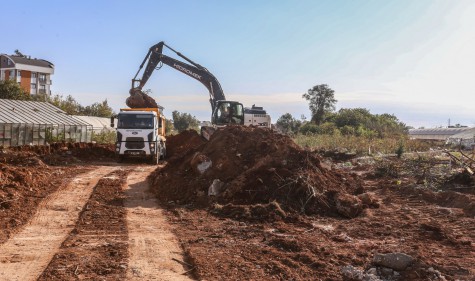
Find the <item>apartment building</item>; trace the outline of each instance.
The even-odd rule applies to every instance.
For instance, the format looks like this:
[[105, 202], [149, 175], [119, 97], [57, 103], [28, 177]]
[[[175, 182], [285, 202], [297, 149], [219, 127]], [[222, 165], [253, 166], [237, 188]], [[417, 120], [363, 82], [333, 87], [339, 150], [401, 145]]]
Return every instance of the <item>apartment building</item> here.
[[22, 88], [29, 94], [46, 94], [50, 95], [51, 93], [50, 87], [52, 83], [51, 76], [54, 72], [54, 65], [50, 62], [45, 60], [33, 58], [33, 60], [30, 56], [18, 55], [12, 55], [0, 54], [0, 80], [4, 80], [9, 79], [14, 80], [19, 83]]

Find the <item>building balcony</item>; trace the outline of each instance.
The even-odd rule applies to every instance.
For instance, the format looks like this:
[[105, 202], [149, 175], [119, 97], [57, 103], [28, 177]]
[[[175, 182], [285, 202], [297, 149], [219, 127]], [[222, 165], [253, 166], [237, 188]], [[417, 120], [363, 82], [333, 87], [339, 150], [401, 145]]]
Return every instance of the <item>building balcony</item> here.
[[52, 85], [52, 81], [50, 80], [51, 81], [46, 81], [40, 80], [38, 81], [39, 83], [37, 84], [44, 85]]

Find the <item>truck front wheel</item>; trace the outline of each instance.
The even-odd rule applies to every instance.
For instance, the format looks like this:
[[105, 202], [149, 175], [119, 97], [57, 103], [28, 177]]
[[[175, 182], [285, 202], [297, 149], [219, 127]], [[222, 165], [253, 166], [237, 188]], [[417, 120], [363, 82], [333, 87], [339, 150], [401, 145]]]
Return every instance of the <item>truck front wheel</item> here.
[[164, 160], [166, 156], [166, 146], [164, 142], [161, 147], [160, 158], [162, 160]]
[[157, 165], [159, 161], [159, 157], [161, 157], [156, 153], [152, 155], [150, 161], [151, 165]]

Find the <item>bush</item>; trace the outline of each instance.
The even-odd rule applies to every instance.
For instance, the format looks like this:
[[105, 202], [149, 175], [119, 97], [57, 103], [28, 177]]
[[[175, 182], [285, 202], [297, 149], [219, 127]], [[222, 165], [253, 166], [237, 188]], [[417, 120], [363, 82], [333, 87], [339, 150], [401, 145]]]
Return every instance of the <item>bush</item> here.
[[349, 135], [355, 135], [356, 133], [355, 128], [351, 126], [346, 125], [340, 128], [340, 130], [341, 134], [344, 135], [348, 136]]
[[92, 138], [91, 136], [92, 141], [101, 144], [111, 144], [115, 143], [116, 139], [116, 132], [114, 131], [109, 131], [105, 130], [100, 133], [98, 133], [92, 132]]
[[319, 133], [319, 128], [316, 124], [308, 122], [306, 123], [300, 127], [299, 132], [302, 134], [306, 135], [311, 134], [315, 134]]
[[172, 112], [173, 124], [174, 128], [180, 132], [182, 132], [188, 129], [193, 129], [199, 131], [199, 120], [195, 117], [190, 114], [186, 113], [181, 113], [176, 110]]
[[335, 134], [340, 134], [340, 132], [336, 125], [335, 124], [330, 122], [326, 122], [319, 126], [319, 132], [322, 134], [334, 135]]
[[332, 135], [318, 134], [312, 134], [310, 133], [306, 135], [302, 134], [295, 136], [294, 141], [301, 146], [317, 150], [323, 149], [324, 150], [333, 150], [342, 148], [346, 148], [350, 152], [360, 155], [367, 155], [371, 146], [372, 153], [377, 153], [390, 154], [395, 153], [399, 146], [403, 146], [403, 152], [423, 151], [427, 151], [435, 145], [429, 142], [425, 142], [418, 140], [412, 140], [404, 138], [400, 139], [390, 138], [376, 138], [372, 139], [367, 137], [350, 135], [344, 135], [336, 133]]
[[398, 146], [395, 152], [398, 158], [401, 158], [404, 152], [404, 145], [402, 141], [400, 141]]

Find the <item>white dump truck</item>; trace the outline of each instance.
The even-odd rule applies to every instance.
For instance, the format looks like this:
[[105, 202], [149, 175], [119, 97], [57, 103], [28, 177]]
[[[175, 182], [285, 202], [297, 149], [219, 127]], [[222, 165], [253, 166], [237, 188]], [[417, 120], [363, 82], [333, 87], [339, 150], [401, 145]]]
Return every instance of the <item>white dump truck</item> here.
[[[117, 117], [117, 134], [115, 150], [119, 162], [126, 158], [140, 158], [148, 160], [153, 164], [158, 164], [159, 159], [163, 159], [166, 155], [165, 118], [161, 113], [159, 108], [134, 108], [132, 109], [121, 109]], [[114, 124], [111, 119], [111, 125], [113, 128]]]

